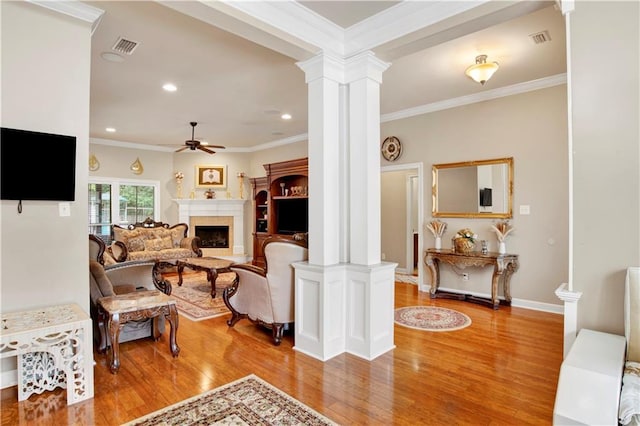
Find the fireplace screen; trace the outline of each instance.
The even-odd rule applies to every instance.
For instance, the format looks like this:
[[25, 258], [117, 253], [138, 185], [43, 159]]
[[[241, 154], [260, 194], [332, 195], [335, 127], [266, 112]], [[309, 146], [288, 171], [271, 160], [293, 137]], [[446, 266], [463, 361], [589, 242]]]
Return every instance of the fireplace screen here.
[[201, 241], [200, 248], [229, 248], [229, 226], [195, 226], [195, 236], [200, 237]]

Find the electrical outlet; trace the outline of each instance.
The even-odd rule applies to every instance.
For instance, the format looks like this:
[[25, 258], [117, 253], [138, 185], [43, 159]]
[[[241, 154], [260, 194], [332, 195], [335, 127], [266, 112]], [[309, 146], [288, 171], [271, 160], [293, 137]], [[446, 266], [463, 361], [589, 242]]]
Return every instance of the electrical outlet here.
[[469, 279], [469, 274], [467, 273], [462, 273], [462, 280], [464, 281], [468, 281]]

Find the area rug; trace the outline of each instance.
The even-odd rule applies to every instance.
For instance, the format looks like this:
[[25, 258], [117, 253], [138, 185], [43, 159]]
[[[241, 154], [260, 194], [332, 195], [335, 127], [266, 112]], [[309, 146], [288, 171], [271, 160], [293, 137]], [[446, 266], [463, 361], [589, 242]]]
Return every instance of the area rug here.
[[408, 328], [430, 331], [450, 331], [459, 330], [468, 326], [471, 324], [471, 319], [466, 315], [460, 312], [450, 309], [438, 307], [422, 306], [411, 306], [409, 307], [397, 308], [394, 315], [395, 323]]
[[182, 286], [177, 286], [178, 278], [177, 274], [164, 275], [164, 278], [170, 282], [172, 286], [172, 292], [171, 296], [175, 299], [179, 314], [180, 314], [193, 321], [201, 321], [230, 313], [222, 299], [222, 290], [231, 284], [235, 275], [234, 273], [224, 273], [219, 275], [216, 281], [216, 297], [211, 299], [211, 287], [206, 277], [206, 272], [185, 272], [183, 275], [183, 282]]
[[241, 379], [170, 406], [125, 424], [125, 426], [178, 425], [182, 426], [195, 425], [335, 425], [337, 424], [256, 376], [252, 374]]

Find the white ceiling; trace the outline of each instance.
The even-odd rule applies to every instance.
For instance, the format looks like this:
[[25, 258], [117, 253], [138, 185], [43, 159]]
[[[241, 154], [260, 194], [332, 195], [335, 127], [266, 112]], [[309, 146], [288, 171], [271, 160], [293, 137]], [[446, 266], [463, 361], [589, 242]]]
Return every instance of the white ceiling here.
[[[304, 139], [307, 129], [307, 87], [303, 73], [296, 64], [298, 60], [176, 11], [175, 4], [148, 1], [86, 2], [105, 11], [92, 40], [91, 115], [90, 134], [94, 142], [112, 141], [175, 148], [191, 137], [190, 121], [198, 121], [195, 136], [212, 144], [228, 146], [229, 151], [255, 149], [265, 144]], [[502, 16], [515, 16], [495, 26], [482, 19], [471, 20], [466, 26], [476, 31], [459, 36], [457, 30], [442, 31], [401, 43], [382, 45], [377, 54], [392, 64], [383, 75], [381, 90], [381, 114], [392, 115], [463, 97], [498, 91], [522, 83], [566, 73], [564, 18], [551, 2], [529, 2], [533, 11], [523, 16], [507, 8]], [[343, 28], [350, 28], [377, 13], [377, 18], [392, 18], [401, 1], [300, 1], [301, 5]], [[484, 87], [464, 76], [464, 69], [473, 63], [475, 56], [482, 53], [500, 64], [500, 69]], [[109, 52], [119, 36], [140, 43], [131, 56], [123, 55], [123, 62], [110, 62], [101, 58], [102, 52]], [[547, 30], [551, 41], [536, 46], [528, 35]], [[160, 88], [166, 81], [178, 85], [178, 92], [167, 93]], [[201, 7], [197, 2], [180, 2], [179, 7]], [[279, 112], [293, 115], [290, 121], [281, 120]], [[106, 127], [116, 127], [116, 133], [105, 132]]]

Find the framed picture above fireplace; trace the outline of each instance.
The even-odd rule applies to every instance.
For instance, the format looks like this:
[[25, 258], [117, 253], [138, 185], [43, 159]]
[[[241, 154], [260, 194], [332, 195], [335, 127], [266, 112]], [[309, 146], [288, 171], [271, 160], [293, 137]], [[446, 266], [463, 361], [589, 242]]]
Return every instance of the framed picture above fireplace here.
[[196, 187], [203, 188], [227, 188], [227, 165], [196, 165], [195, 175]]

